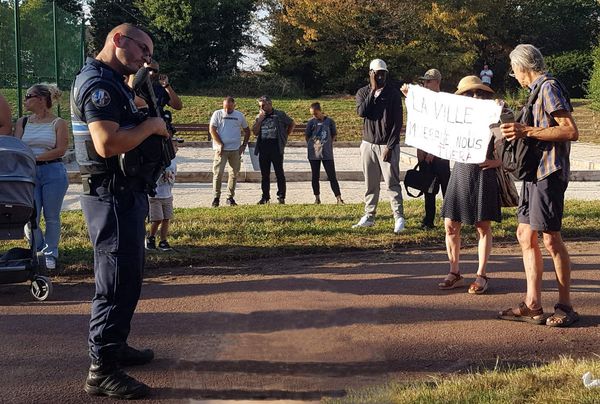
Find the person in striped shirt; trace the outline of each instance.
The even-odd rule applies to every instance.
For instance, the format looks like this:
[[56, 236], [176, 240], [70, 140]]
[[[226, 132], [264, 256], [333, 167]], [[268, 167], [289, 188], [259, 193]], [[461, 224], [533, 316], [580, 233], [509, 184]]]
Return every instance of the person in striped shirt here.
[[[543, 152], [538, 166], [536, 178], [532, 181], [524, 181], [519, 203], [517, 236], [523, 252], [523, 259], [527, 281], [527, 291], [525, 300], [518, 307], [505, 310], [499, 313], [500, 319], [530, 322], [556, 327], [566, 327], [578, 320], [578, 315], [573, 309], [570, 298], [571, 264], [569, 254], [561, 236], [561, 228], [564, 205], [564, 194], [568, 185], [570, 169], [569, 159], [570, 142], [578, 140], [579, 133], [571, 113], [572, 109], [568, 95], [562, 84], [548, 73], [542, 54], [534, 45], [520, 44], [510, 54], [510, 58], [513, 75], [522, 87], [528, 88], [533, 92], [540, 86], [539, 94], [532, 107], [532, 122], [520, 123], [505, 123], [500, 126], [504, 137], [509, 140], [528, 137], [544, 142]], [[543, 267], [542, 253], [538, 243], [538, 233], [541, 231], [544, 245], [552, 257], [558, 285], [559, 298], [552, 315], [547, 318], [543, 313], [541, 298]]]

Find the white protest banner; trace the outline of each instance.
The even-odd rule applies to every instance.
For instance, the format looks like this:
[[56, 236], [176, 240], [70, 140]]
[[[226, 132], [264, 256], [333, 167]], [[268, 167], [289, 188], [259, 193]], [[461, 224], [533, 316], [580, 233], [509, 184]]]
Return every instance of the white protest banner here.
[[481, 163], [485, 161], [488, 145], [491, 138], [490, 124], [497, 123], [500, 117], [502, 107], [492, 100], [483, 100], [441, 92], [437, 93], [416, 85], [410, 85], [406, 100], [407, 118], [405, 142], [409, 145], [425, 151], [441, 158], [464, 163]]

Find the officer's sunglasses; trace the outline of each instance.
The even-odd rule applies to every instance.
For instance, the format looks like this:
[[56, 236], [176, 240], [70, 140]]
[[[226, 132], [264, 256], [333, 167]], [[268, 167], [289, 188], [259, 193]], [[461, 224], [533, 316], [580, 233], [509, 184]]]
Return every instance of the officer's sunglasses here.
[[121, 36], [130, 40], [134, 42], [139, 48], [142, 51], [144, 55], [151, 58], [152, 56], [149, 49], [147, 45], [140, 41], [136, 39], [126, 35], [121, 35]]

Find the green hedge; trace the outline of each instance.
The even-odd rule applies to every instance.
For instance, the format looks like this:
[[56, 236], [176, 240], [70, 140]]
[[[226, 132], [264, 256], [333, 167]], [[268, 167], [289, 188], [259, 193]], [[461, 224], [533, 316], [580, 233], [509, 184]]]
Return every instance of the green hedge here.
[[550, 72], [562, 82], [568, 90], [571, 98], [585, 98], [594, 64], [594, 59], [590, 50], [575, 50], [546, 57], [546, 63]]
[[600, 110], [600, 47], [596, 47], [592, 53], [594, 64], [593, 71], [590, 80], [588, 88], [588, 96], [592, 101], [592, 105], [594, 109]]

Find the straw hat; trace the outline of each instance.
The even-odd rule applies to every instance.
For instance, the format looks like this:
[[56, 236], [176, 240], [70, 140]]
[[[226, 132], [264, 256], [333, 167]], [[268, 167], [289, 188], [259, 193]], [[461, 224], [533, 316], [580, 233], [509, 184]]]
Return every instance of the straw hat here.
[[468, 91], [475, 90], [481, 90], [492, 94], [495, 92], [491, 88], [484, 84], [482, 82], [480, 78], [471, 74], [470, 76], [466, 76], [461, 79], [458, 84], [455, 94], [460, 95]]

